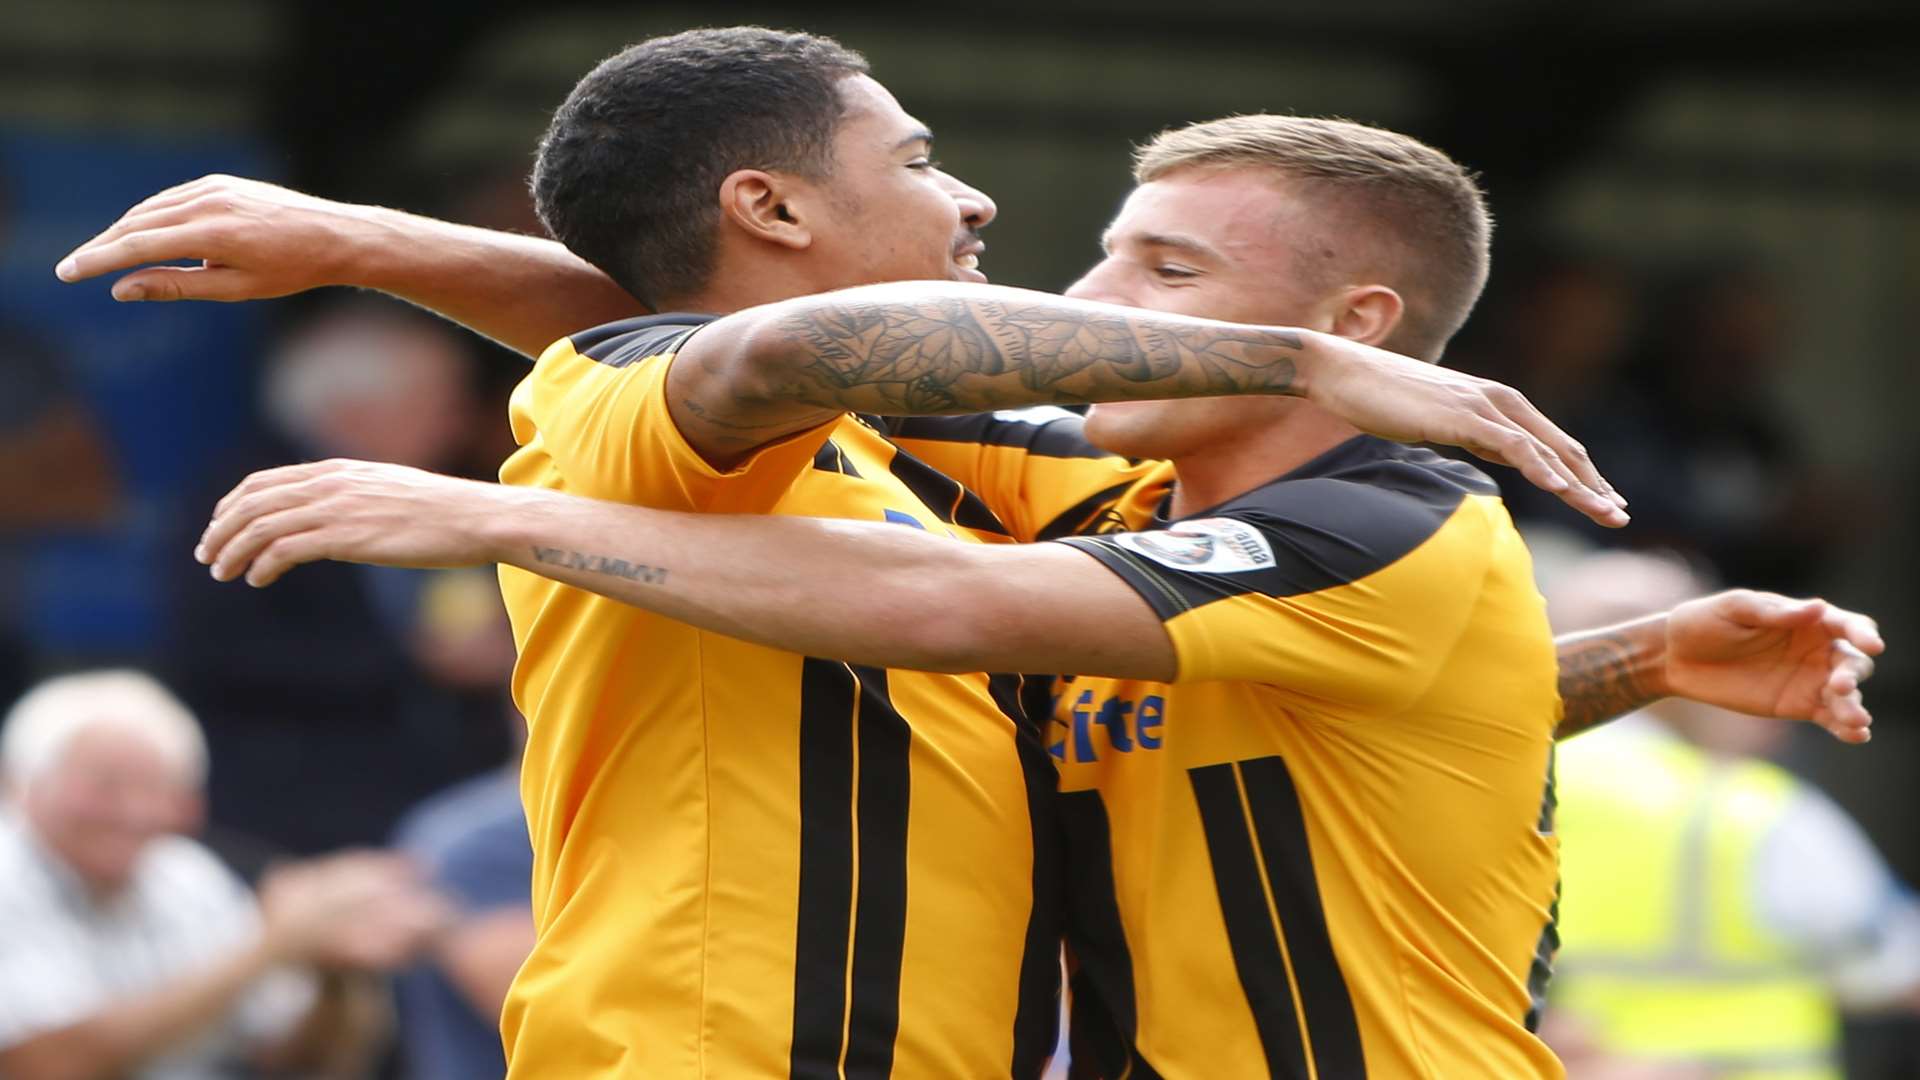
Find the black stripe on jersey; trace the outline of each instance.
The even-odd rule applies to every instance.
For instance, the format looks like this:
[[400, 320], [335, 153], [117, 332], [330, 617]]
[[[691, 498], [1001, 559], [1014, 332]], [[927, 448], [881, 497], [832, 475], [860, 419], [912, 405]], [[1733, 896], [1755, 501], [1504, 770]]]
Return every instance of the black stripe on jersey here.
[[990, 694], [1002, 713], [1016, 724], [1016, 751], [1020, 756], [1033, 844], [1032, 905], [1024, 944], [1013, 1036], [1011, 1075], [1016, 1080], [1033, 1080], [1041, 1076], [1057, 1041], [1060, 991], [1060, 944], [1063, 933], [1065, 859], [1056, 808], [1058, 776], [1033, 717], [1051, 714], [1050, 679], [1017, 675], [993, 675], [989, 681]]
[[1084, 420], [1077, 416], [1064, 416], [1039, 424], [1003, 419], [996, 414], [985, 413], [962, 416], [904, 417], [890, 418], [888, 428], [892, 438], [1013, 447], [1037, 456], [1060, 458], [1106, 458], [1119, 456], [1092, 446], [1082, 435]]
[[907, 899], [907, 864], [911, 729], [890, 701], [887, 671], [878, 668], [855, 667], [860, 686], [858, 733], [858, 844], [859, 874], [845, 1071], [846, 1078], [887, 1077], [891, 1071], [897, 1026]]
[[[1252, 1013], [1271, 1077], [1307, 1080], [1306, 1051], [1301, 1035], [1302, 1020], [1268, 904], [1233, 763], [1189, 769], [1190, 780], [1202, 823], [1231, 952], [1242, 989]], [[1328, 1073], [1343, 1078], [1359, 1074]]]
[[1527, 987], [1530, 1007], [1522, 1020], [1526, 1031], [1537, 1033], [1551, 980], [1554, 960], [1561, 943], [1557, 927], [1561, 888], [1560, 883], [1556, 880], [1556, 891], [1549, 910], [1549, 916], [1530, 960]]
[[857, 478], [861, 475], [852, 462], [830, 438], [822, 445], [813, 458], [813, 469], [837, 473]]
[[849, 910], [853, 901], [853, 852], [852, 817], [855, 708], [859, 686], [846, 664], [806, 657], [802, 666], [800, 701], [800, 857], [790, 1073], [795, 1080], [838, 1080], [845, 1017]]
[[978, 531], [1002, 535], [1011, 535], [983, 501], [955, 481], [896, 446], [890, 466], [891, 473], [944, 522]]
[[1070, 1058], [1076, 1063], [1087, 1061], [1104, 1077], [1157, 1075], [1136, 1053], [1137, 1009], [1131, 956], [1119, 910], [1112, 868], [1111, 833], [1108, 814], [1097, 790], [1062, 792], [1057, 801], [1062, 831], [1066, 839], [1067, 943], [1077, 965], [1073, 978]]
[[716, 316], [681, 313], [669, 313], [638, 317], [605, 324], [571, 335], [569, 339], [576, 353], [614, 367], [623, 367], [673, 349], [696, 328], [715, 320]]
[[1063, 511], [1038, 531], [1036, 541], [1054, 540], [1086, 531], [1088, 526], [1108, 507], [1134, 485], [1135, 481], [1124, 481], [1097, 492]]
[[[1560, 944], [1557, 926], [1561, 884], [1556, 880], [1556, 889], [1547, 920], [1530, 960], [1527, 984], [1530, 1005], [1522, 1023], [1529, 1032], [1537, 1032], [1552, 974], [1552, 966]], [[1550, 746], [1547, 773], [1537, 831], [1543, 836], [1554, 834], [1557, 809], [1556, 748]]]
[[[910, 728], [890, 703], [886, 671], [809, 658], [803, 661], [801, 692], [801, 851], [790, 1075], [801, 1080], [840, 1078], [844, 1031], [845, 1078], [884, 1077], [890, 1074], [898, 1022], [900, 976], [906, 918], [908, 817], [910, 796]], [[851, 967], [848, 963], [849, 918], [853, 925]], [[855, 852], [859, 860], [857, 896], [853, 888]]]
[[1349, 991], [1335, 955], [1320, 898], [1305, 822], [1298, 795], [1283, 757], [1270, 756], [1241, 763], [1240, 769], [1259, 847], [1299, 992], [1317, 1074], [1321, 1077], [1364, 1077], [1366, 1070], [1358, 1026]]
[[[1361, 436], [1279, 479], [1191, 517], [1228, 518], [1258, 530], [1273, 550], [1273, 566], [1231, 573], [1186, 571], [1160, 563], [1107, 536], [1062, 537], [1062, 541], [1090, 553], [1140, 592], [1163, 620], [1215, 601], [1248, 594], [1282, 597], [1304, 595], [1352, 583], [1401, 560], [1439, 532], [1469, 495], [1490, 493], [1490, 482], [1472, 468], [1424, 451]], [[1167, 530], [1179, 530], [1180, 522], [1162, 523]]]

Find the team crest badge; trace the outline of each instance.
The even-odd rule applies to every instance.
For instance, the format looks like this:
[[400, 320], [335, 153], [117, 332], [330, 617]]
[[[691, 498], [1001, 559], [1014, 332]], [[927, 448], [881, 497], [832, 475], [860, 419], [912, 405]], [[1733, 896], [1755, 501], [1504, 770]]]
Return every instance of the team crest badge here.
[[1191, 572], [1216, 573], [1236, 573], [1272, 568], [1275, 560], [1270, 544], [1256, 527], [1228, 518], [1207, 518], [1181, 522], [1163, 530], [1115, 535], [1112, 540], [1118, 545], [1168, 567]]

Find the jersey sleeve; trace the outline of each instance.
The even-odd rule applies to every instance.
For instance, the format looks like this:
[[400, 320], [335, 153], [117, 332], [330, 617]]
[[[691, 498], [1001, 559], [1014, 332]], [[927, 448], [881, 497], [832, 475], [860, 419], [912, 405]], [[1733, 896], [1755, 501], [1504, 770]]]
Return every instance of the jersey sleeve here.
[[1179, 521], [1164, 529], [1062, 540], [1094, 556], [1136, 590], [1160, 617], [1177, 654], [1178, 681], [1246, 680], [1373, 714], [1390, 713], [1420, 698], [1465, 628], [1490, 558], [1489, 526], [1483, 515], [1449, 509], [1362, 484], [1315, 478], [1269, 487], [1202, 518]]
[[547, 350], [512, 395], [510, 410], [514, 435], [521, 448], [502, 469], [503, 482], [554, 487], [584, 496], [675, 510], [754, 513], [768, 511], [812, 460], [838, 418], [760, 447], [746, 460], [725, 471], [713, 467], [690, 445], [673, 420], [667, 403], [666, 380], [679, 349], [702, 325], [662, 322], [656, 318], [636, 320], [640, 328], [595, 339], [562, 339]]
[[1082, 435], [1083, 418], [1065, 408], [1046, 406], [961, 416], [886, 418], [884, 428], [896, 445], [976, 494], [1019, 541], [1032, 542], [1092, 531], [1114, 505], [1166, 469], [1157, 462], [1135, 462], [1092, 446]]

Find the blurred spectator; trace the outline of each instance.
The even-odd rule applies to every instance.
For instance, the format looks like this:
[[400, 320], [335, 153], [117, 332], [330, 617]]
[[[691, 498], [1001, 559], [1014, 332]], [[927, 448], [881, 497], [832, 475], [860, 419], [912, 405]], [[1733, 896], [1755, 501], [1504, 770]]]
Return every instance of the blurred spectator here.
[[[1625, 267], [1597, 257], [1557, 254], [1526, 257], [1499, 273], [1483, 308], [1460, 345], [1449, 350], [1448, 363], [1515, 385], [1586, 446], [1614, 484], [1631, 500], [1636, 527], [1667, 495], [1672, 450], [1659, 435], [1658, 419], [1644, 398], [1628, 386], [1622, 377], [1638, 328], [1639, 290]], [[1587, 521], [1510, 470], [1497, 470], [1504, 500], [1521, 526], [1545, 525], [1602, 545], [1632, 542], [1630, 537]]]
[[[512, 980], [535, 943], [530, 891], [533, 857], [519, 792], [517, 764], [433, 795], [406, 816], [396, 833], [395, 846], [427, 868], [433, 885], [455, 905], [456, 916], [424, 962], [399, 980], [400, 1037], [412, 1080], [485, 1080], [506, 1075], [498, 1019]], [[525, 731], [516, 713], [513, 727]]]
[[492, 576], [329, 564], [302, 568], [270, 591], [213, 583], [188, 555], [214, 501], [249, 470], [338, 455], [448, 470], [466, 463], [479, 417], [470, 356], [458, 332], [398, 303], [359, 299], [323, 309], [288, 335], [270, 357], [262, 391], [273, 432], [214, 477], [213, 486], [192, 502], [175, 544], [172, 623], [163, 658], [168, 675], [206, 722], [215, 767], [210, 793], [213, 820], [279, 849], [305, 853], [384, 842], [402, 811], [429, 793], [503, 761], [509, 750], [496, 718], [511, 649]]
[[43, 683], [13, 706], [0, 742], [8, 799], [0, 827], [0, 1074], [15, 1080], [120, 1076], [170, 1080], [246, 1075], [247, 1068], [295, 1068], [351, 1076], [363, 1068], [382, 1021], [376, 998], [346, 973], [383, 970], [401, 964], [441, 922], [441, 905], [397, 856], [350, 854], [277, 868], [264, 881], [259, 902], [211, 853], [177, 832], [195, 825], [207, 763], [205, 745], [193, 717], [154, 680], [124, 670], [68, 676]]
[[[1920, 905], [1899, 885], [1859, 828], [1823, 794], [1759, 757], [1785, 736], [1781, 724], [1669, 699], [1559, 748], [1556, 821], [1562, 857], [1561, 939], [1547, 1032], [1575, 1077], [1710, 1077], [1716, 1080], [1821, 1080], [1838, 1077], [1840, 1009], [1920, 1008]], [[1579, 563], [1549, 588], [1551, 614], [1558, 632], [1593, 628], [1668, 607], [1704, 592], [1701, 582], [1676, 559], [1610, 552]]]
[[[12, 701], [27, 689], [34, 663], [26, 633], [23, 595], [33, 541], [50, 530], [103, 524], [118, 506], [119, 485], [109, 449], [88, 406], [72, 384], [66, 357], [58, 346], [8, 312], [0, 311], [0, 701]], [[10, 196], [4, 176], [0, 174], [0, 250], [7, 245], [11, 215]]]

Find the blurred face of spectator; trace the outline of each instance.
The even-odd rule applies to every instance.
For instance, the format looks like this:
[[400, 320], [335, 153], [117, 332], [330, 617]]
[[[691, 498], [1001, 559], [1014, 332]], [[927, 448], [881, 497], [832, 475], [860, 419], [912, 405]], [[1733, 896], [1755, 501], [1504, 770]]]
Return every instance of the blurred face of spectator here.
[[1558, 268], [1536, 284], [1530, 301], [1515, 311], [1514, 345], [1533, 359], [1527, 374], [1543, 383], [1579, 387], [1603, 376], [1622, 359], [1631, 320], [1633, 300], [1628, 283], [1617, 274], [1598, 266], [1572, 266]]
[[95, 723], [73, 735], [56, 759], [38, 775], [26, 781], [21, 801], [27, 821], [44, 844], [96, 892], [109, 893], [127, 884], [146, 846], [162, 834], [192, 828], [198, 816], [199, 795], [180, 769], [149, 736], [114, 723]]
[[1703, 289], [1693, 321], [1693, 340], [1683, 354], [1698, 371], [1698, 380], [1712, 385], [1719, 380], [1749, 376], [1771, 365], [1782, 353], [1787, 319], [1776, 288], [1761, 275], [1750, 273], [1733, 273]]
[[424, 468], [442, 468], [459, 455], [471, 433], [474, 414], [468, 359], [458, 342], [440, 329], [377, 312], [349, 310], [329, 316], [295, 334], [277, 356], [267, 381], [268, 405], [282, 431], [318, 456], [338, 456], [398, 463]]
[[[1319, 249], [1314, 205], [1273, 172], [1256, 168], [1186, 169], [1136, 187], [1103, 238], [1106, 256], [1066, 292], [1072, 297], [1231, 321], [1329, 329], [1348, 283], [1339, 275], [1306, 275], [1301, 264]], [[1254, 429], [1282, 421], [1299, 403], [1289, 398], [1251, 396], [1101, 404], [1090, 409], [1084, 434], [1103, 449], [1134, 457], [1177, 459], [1220, 446]]]

